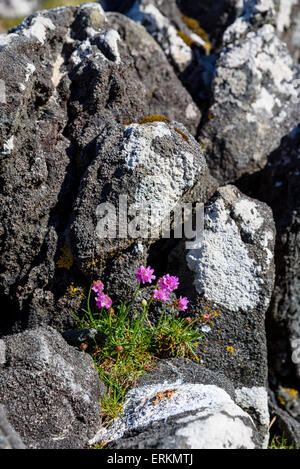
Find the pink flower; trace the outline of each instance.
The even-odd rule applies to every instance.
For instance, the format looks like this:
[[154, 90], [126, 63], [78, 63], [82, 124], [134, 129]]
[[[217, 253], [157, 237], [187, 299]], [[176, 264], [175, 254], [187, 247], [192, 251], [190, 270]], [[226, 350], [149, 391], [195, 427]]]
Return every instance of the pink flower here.
[[158, 284], [161, 289], [165, 289], [171, 292], [178, 288], [179, 282], [179, 281], [178, 277], [174, 276], [169, 276], [171, 275], [167, 274], [160, 279]]
[[184, 311], [188, 308], [187, 303], [188, 305], [189, 301], [186, 297], [182, 298], [180, 295], [180, 298], [175, 301], [174, 305], [173, 305], [175, 309], [180, 311]]
[[189, 317], [187, 317], [186, 320], [187, 322], [191, 322], [191, 318]]
[[209, 320], [210, 316], [209, 314], [205, 314], [204, 317], [205, 320]]
[[170, 294], [168, 290], [162, 289], [155, 289], [153, 293], [153, 298], [158, 301], [164, 301], [169, 300], [169, 294]]
[[116, 349], [118, 352], [123, 351], [123, 346], [119, 345], [115, 347], [117, 348]]
[[143, 284], [148, 283], [152, 283], [152, 279], [153, 280], [156, 278], [153, 274], [154, 270], [153, 268], [152, 270], [150, 266], [146, 268], [144, 266], [140, 266], [136, 273], [136, 277], [138, 282], [142, 282]]
[[95, 293], [99, 293], [103, 291], [104, 286], [102, 282], [99, 280], [95, 282], [92, 288], [92, 289]]
[[112, 304], [112, 301], [110, 297], [102, 292], [100, 292], [96, 298], [96, 306], [100, 309], [105, 308], [109, 310]]
[[83, 351], [87, 349], [87, 347], [88, 347], [86, 343], [81, 343], [80, 348], [82, 349], [80, 350], [84, 350]]

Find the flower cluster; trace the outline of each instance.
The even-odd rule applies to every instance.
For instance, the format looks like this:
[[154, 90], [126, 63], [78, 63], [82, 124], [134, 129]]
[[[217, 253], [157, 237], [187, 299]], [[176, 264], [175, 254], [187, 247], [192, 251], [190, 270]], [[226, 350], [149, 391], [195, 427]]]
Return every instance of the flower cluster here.
[[103, 283], [99, 280], [100, 281], [95, 282], [92, 288], [92, 289], [96, 294], [95, 300], [96, 302], [96, 306], [100, 309], [104, 308], [106, 309], [110, 309], [112, 304], [112, 302], [111, 298], [107, 295], [103, 293], [103, 289], [104, 287]]
[[[153, 298], [157, 301], [168, 301], [172, 292], [177, 289], [179, 285], [179, 281], [178, 277], [167, 274], [158, 280], [156, 287], [153, 293]], [[138, 282], [147, 283], [151, 283], [156, 278], [153, 274], [154, 270], [150, 266], [146, 268], [142, 266], [136, 271], [136, 277]], [[172, 305], [176, 310], [180, 311], [184, 311], [187, 309], [187, 305], [189, 301], [186, 297], [182, 298], [181, 295]]]

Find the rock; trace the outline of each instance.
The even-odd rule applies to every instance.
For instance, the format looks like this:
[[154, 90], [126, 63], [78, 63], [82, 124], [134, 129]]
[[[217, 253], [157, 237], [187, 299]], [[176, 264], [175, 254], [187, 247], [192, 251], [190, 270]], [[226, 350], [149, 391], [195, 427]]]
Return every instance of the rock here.
[[40, 5], [40, 0], [3, 0], [0, 5], [0, 17], [9, 18], [22, 17], [27, 16], [37, 10]]
[[199, 133], [199, 141], [203, 149], [213, 176], [222, 182], [233, 181], [246, 173], [251, 173], [263, 168], [266, 163], [268, 154], [278, 146], [283, 135], [291, 130], [297, 124], [297, 104], [299, 97], [299, 71], [294, 64], [284, 43], [279, 40], [274, 25], [264, 24], [256, 30], [245, 16], [236, 20], [224, 34], [224, 47], [216, 59], [212, 90], [211, 101], [202, 127]]
[[300, 423], [290, 413], [279, 406], [274, 393], [269, 389], [269, 402], [270, 416], [272, 420], [276, 418], [274, 425], [275, 426], [271, 428], [273, 432], [281, 435], [283, 434], [288, 440], [288, 444], [292, 444], [294, 441], [295, 449], [300, 449]]
[[[110, 274], [105, 283], [116, 276], [118, 283], [110, 284], [110, 290], [122, 296], [124, 292], [127, 297], [136, 288], [135, 273], [139, 265], [143, 264], [148, 257], [149, 247], [160, 235], [155, 233], [160, 230], [162, 223], [174, 207], [187, 200], [194, 200], [196, 192], [199, 202], [206, 198], [206, 189], [210, 181], [206, 165], [199, 146], [192, 136], [178, 123], [150, 122], [142, 125], [138, 124], [111, 126], [104, 130], [96, 143], [96, 156], [82, 180], [78, 197], [73, 208], [73, 217], [70, 232], [75, 262], [82, 272], [86, 272], [93, 259], [98, 261], [95, 269], [99, 278], [103, 278], [104, 270], [110, 259]], [[129, 215], [128, 226], [118, 221], [121, 211], [120, 196], [125, 197]], [[135, 216], [137, 210], [142, 210], [143, 223], [140, 229], [134, 225], [139, 223]], [[152, 208], [152, 219], [147, 221], [147, 207]], [[111, 215], [106, 215], [107, 209], [111, 209]], [[109, 232], [107, 228], [109, 218]]]
[[232, 386], [221, 374], [209, 372], [188, 360], [162, 361], [158, 368], [139, 381], [137, 386], [128, 392], [123, 415], [115, 421], [107, 429], [103, 429], [90, 441], [90, 445], [100, 440], [104, 440], [108, 442], [105, 448], [110, 449], [188, 449], [260, 448], [262, 443], [251, 417], [234, 403]]
[[89, 347], [93, 347], [95, 344], [99, 345], [103, 345], [105, 341], [106, 337], [103, 333], [95, 329], [89, 329], [69, 330], [62, 332], [62, 335], [68, 344], [80, 348], [81, 344], [85, 344]]
[[40, 449], [83, 448], [90, 437], [101, 427], [99, 398], [104, 394], [104, 387], [100, 380], [97, 372], [93, 367], [88, 355], [68, 346], [59, 333], [50, 327], [33, 329], [22, 333], [4, 337], [1, 341], [5, 343], [5, 361], [0, 367], [0, 400], [6, 408], [9, 421], [14, 428], [19, 434], [27, 448]]
[[276, 26], [278, 33], [283, 41], [286, 42], [290, 52], [296, 62], [300, 62], [300, 46], [299, 48], [300, 40], [300, 8], [299, 4], [297, 0], [275, 0], [275, 4], [277, 11], [276, 22]]
[[25, 446], [22, 441], [20, 437], [12, 427], [7, 419], [5, 409], [1, 404], [0, 409], [0, 449], [25, 449]]
[[22, 24], [11, 33], [0, 37], [0, 87], [2, 99], [0, 120], [1, 182], [0, 209], [1, 257], [0, 298], [12, 314], [1, 320], [1, 331], [17, 331], [42, 324], [50, 324], [61, 330], [75, 328], [73, 313], [81, 310], [93, 273], [78, 274], [71, 249], [69, 230], [73, 205], [84, 174], [93, 160], [96, 150], [96, 141], [108, 125], [117, 127], [126, 122], [137, 122], [148, 115], [158, 114], [183, 122], [195, 135], [201, 116], [192, 99], [177, 78], [159, 46], [142, 27], [116, 13], [106, 15], [99, 4], [86, 4], [77, 8], [72, 7], [40, 12], [24, 20]]
[[281, 141], [281, 145], [269, 156], [267, 164], [264, 169], [248, 178], [243, 178], [238, 185], [247, 193], [265, 202], [272, 208], [277, 230], [275, 253], [276, 272], [275, 285], [270, 306], [267, 317], [267, 325], [269, 348], [269, 358], [270, 376], [273, 389], [277, 389], [281, 385], [289, 387], [300, 378], [300, 324], [299, 320], [300, 314], [299, 306], [300, 302], [299, 290], [300, 284], [300, 273], [298, 260], [300, 247], [299, 229], [300, 225], [299, 200], [299, 184], [300, 166], [299, 162], [300, 130], [299, 125]]

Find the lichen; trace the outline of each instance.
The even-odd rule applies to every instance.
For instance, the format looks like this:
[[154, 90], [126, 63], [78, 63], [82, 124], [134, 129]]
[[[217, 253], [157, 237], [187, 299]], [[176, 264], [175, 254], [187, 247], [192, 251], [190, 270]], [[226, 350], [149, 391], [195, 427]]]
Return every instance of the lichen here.
[[209, 38], [205, 30], [201, 27], [199, 23], [196, 19], [189, 17], [185, 15], [182, 15], [182, 20], [188, 28], [196, 34], [203, 40], [205, 41], [205, 45], [203, 47], [208, 51], [210, 51], [212, 46], [209, 40]]
[[174, 130], [181, 135], [184, 140], [188, 142], [189, 141], [189, 137], [185, 134], [179, 129], [175, 127], [174, 126]]
[[148, 123], [157, 122], [165, 122], [170, 123], [171, 121], [170, 119], [164, 116], [156, 115], [150, 115], [140, 120], [139, 123], [141, 125]]
[[195, 44], [193, 40], [185, 33], [183, 31], [177, 30], [177, 35], [184, 41], [186, 45], [192, 48]]

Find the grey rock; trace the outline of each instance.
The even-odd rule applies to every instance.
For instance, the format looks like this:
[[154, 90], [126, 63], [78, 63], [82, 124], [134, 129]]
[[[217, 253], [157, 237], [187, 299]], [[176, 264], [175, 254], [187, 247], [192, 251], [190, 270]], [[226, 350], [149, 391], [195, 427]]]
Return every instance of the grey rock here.
[[[0, 293], [2, 300], [12, 312], [10, 316], [2, 320], [1, 329], [9, 331], [13, 323], [15, 332], [42, 324], [50, 324], [61, 330], [74, 328], [75, 320], [72, 313], [81, 309], [94, 272], [78, 273], [72, 254], [69, 236], [69, 224], [72, 217], [72, 209], [82, 177], [95, 156], [96, 142], [107, 127], [130, 121], [136, 122], [148, 115], [159, 114], [183, 122], [195, 135], [201, 116], [195, 104], [176, 76], [160, 47], [142, 27], [116, 13], [106, 15], [99, 4], [93, 3], [76, 8], [72, 7], [40, 12], [26, 19], [11, 34], [0, 36], [0, 83], [5, 92], [0, 110], [1, 190], [0, 200], [1, 266]], [[82, 293], [74, 296], [72, 286], [79, 288]]]
[[0, 405], [0, 449], [25, 449], [25, 446], [20, 437], [13, 428], [8, 421], [5, 409], [3, 405]]
[[277, 10], [276, 21], [276, 28], [278, 33], [283, 41], [286, 42], [291, 54], [295, 61], [300, 62], [300, 8], [299, 4], [297, 0], [275, 0], [275, 5]]
[[250, 416], [236, 405], [230, 396], [233, 392], [232, 387], [225, 377], [222, 386], [222, 374], [212, 373], [188, 361], [163, 361], [151, 374], [147, 376], [134, 388], [128, 392], [123, 415], [114, 422], [107, 429], [103, 429], [90, 441], [90, 445], [100, 440], [107, 440], [107, 449], [187, 449], [260, 448], [262, 444], [256, 428]]
[[223, 182], [233, 181], [245, 173], [251, 173], [263, 168], [267, 161], [268, 154], [278, 146], [283, 135], [293, 129], [297, 122], [297, 104], [299, 97], [299, 69], [295, 66], [286, 46], [277, 36], [275, 27], [268, 22], [255, 30], [246, 16], [237, 19], [224, 34], [224, 47], [216, 59], [211, 91], [211, 99], [207, 114], [199, 134], [199, 141], [203, 148], [209, 166], [214, 177]]
[[28, 331], [2, 338], [6, 345], [6, 353], [7, 361], [4, 367], [0, 367], [0, 399], [7, 411], [7, 416], [11, 424], [19, 434], [27, 448], [39, 449], [54, 448], [83, 448], [93, 433], [98, 430], [101, 424], [100, 415], [101, 410], [99, 400], [105, 390], [87, 353], [80, 352], [68, 346], [58, 332], [48, 327]]
[[300, 449], [300, 425], [299, 421], [292, 416], [287, 410], [280, 407], [274, 393], [269, 389], [269, 400], [270, 418], [273, 420], [275, 417], [274, 428], [272, 425], [272, 432], [280, 435], [284, 434], [288, 441], [288, 444], [292, 444], [294, 441], [295, 449]]
[[[102, 278], [109, 261], [110, 270], [105, 283], [110, 285], [110, 290], [122, 297], [130, 295], [136, 287], [134, 274], [138, 267], [145, 262], [149, 254], [149, 247], [159, 236], [156, 232], [160, 230], [161, 225], [173, 208], [185, 201], [193, 201], [195, 197], [200, 201], [205, 200], [210, 182], [208, 171], [200, 147], [189, 132], [178, 123], [151, 122], [142, 125], [134, 124], [127, 126], [106, 126], [96, 143], [96, 156], [82, 179], [79, 193], [73, 208], [73, 218], [70, 231], [75, 261], [82, 272], [86, 272], [93, 259], [100, 260], [95, 268], [99, 278]], [[129, 216], [127, 233], [123, 239], [119, 230], [125, 228], [124, 224], [116, 224], [120, 211], [120, 196], [127, 198]], [[142, 210], [143, 228], [135, 232], [134, 217], [136, 210]], [[152, 214], [151, 220], [147, 220], [146, 208], [151, 206]], [[110, 220], [106, 213], [111, 208]], [[181, 129], [186, 139], [177, 131]]]
[[269, 362], [271, 382], [276, 390], [281, 383], [288, 386], [300, 377], [300, 355], [299, 351], [300, 337], [300, 311], [299, 306], [300, 302], [299, 289], [300, 284], [299, 257], [300, 244], [299, 231], [300, 222], [299, 203], [299, 184], [300, 166], [299, 161], [300, 131], [298, 126], [282, 140], [281, 145], [269, 156], [267, 164], [263, 170], [251, 176], [240, 181], [239, 186], [245, 192], [262, 200], [272, 208], [277, 230], [275, 253], [276, 272], [275, 285], [270, 306], [267, 317], [267, 324], [269, 348]]

